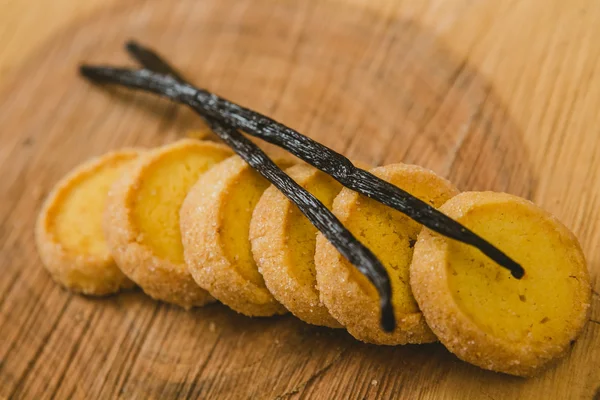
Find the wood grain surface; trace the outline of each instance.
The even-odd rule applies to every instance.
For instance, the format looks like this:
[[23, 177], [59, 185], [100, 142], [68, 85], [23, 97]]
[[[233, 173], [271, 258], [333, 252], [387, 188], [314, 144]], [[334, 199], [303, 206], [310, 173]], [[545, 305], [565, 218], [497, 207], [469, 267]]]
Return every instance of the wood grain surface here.
[[[508, 2], [455, 0], [407, 1], [378, 0], [312, 1], [257, 0], [103, 1], [58, 0], [46, 3], [4, 0], [0, 22], [0, 398], [40, 399], [45, 398], [291, 398], [560, 399], [600, 399], [600, 54], [600, 3], [591, 1], [529, 0]], [[44, 197], [60, 177], [85, 159], [125, 145], [154, 146], [174, 140], [202, 123], [193, 113], [148, 95], [95, 87], [77, 77], [76, 68], [81, 61], [128, 64], [121, 45], [131, 37], [158, 49], [199, 85], [276, 118], [356, 160], [377, 164], [403, 161], [429, 167], [453, 180], [463, 190], [491, 189], [526, 196], [557, 216], [578, 235], [589, 263], [594, 290], [591, 320], [567, 357], [536, 378], [522, 379], [481, 370], [455, 358], [440, 345], [384, 347], [361, 344], [344, 332], [309, 326], [289, 316], [249, 319], [217, 304], [189, 312], [150, 300], [139, 290], [101, 299], [73, 295], [57, 286], [42, 267], [33, 242], [33, 221]]]

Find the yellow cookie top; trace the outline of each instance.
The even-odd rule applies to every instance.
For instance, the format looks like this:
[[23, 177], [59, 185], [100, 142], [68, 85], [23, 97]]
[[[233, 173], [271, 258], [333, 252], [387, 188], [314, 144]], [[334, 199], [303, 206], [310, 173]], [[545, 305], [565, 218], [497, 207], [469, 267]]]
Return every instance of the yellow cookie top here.
[[[183, 239], [185, 259], [189, 270], [197, 283], [208, 291], [216, 298], [236, 311], [251, 316], [266, 316], [283, 313], [285, 309], [279, 304], [268, 290], [252, 255], [249, 234], [250, 222], [254, 208], [265, 189], [269, 186], [269, 182], [240, 158], [235, 156], [214, 167], [199, 180], [190, 191], [181, 209], [181, 228]], [[282, 160], [277, 163], [281, 166], [290, 166], [289, 162]]]
[[139, 234], [138, 242], [150, 248], [157, 257], [169, 260], [173, 263], [183, 265], [183, 249], [179, 224], [179, 210], [189, 190], [202, 174], [215, 164], [231, 156], [232, 152], [224, 146], [213, 142], [203, 142], [191, 140], [182, 140], [173, 145], [167, 146], [152, 154], [150, 158], [137, 172], [137, 178], [134, 183], [136, 191], [131, 191], [128, 199], [131, 212], [132, 224], [137, 230]]
[[190, 188], [207, 169], [232, 155], [231, 151], [221, 144], [190, 139], [184, 139], [172, 144], [148, 152], [136, 165], [128, 175], [117, 181], [111, 190], [104, 218], [104, 229], [111, 252], [122, 271], [152, 297], [187, 308], [202, 305], [213, 300], [206, 292], [197, 286], [189, 274], [184, 262], [179, 223], [179, 209]]
[[[314, 263], [317, 230], [293, 203], [274, 186], [270, 186], [263, 194], [253, 213], [250, 229], [250, 236], [254, 258], [269, 290], [275, 297], [280, 302], [297, 317], [312, 324], [334, 327], [340, 327], [339, 323], [331, 316], [320, 300], [316, 285], [316, 275]], [[330, 209], [334, 199], [343, 186], [326, 174], [306, 164], [300, 164], [285, 170], [288, 175]]]
[[[413, 245], [422, 226], [400, 212], [344, 187], [333, 203], [333, 212], [355, 237], [375, 254], [389, 273], [392, 289], [392, 302], [398, 325], [393, 333], [384, 333], [379, 326], [379, 298], [374, 286], [319, 233], [315, 258], [318, 286], [322, 299], [332, 315], [347, 328], [354, 337], [365, 342], [390, 345], [410, 343], [434, 342], [435, 337], [426, 324], [414, 298], [409, 283], [409, 266], [412, 259]], [[392, 164], [370, 170], [375, 175], [399, 187], [435, 207], [440, 205], [458, 192], [454, 186], [431, 171], [417, 166], [401, 164]]]
[[411, 272], [413, 289], [430, 326], [444, 344], [462, 359], [485, 368], [517, 375], [530, 375], [549, 361], [563, 353], [581, 330], [587, 318], [591, 292], [589, 278], [583, 253], [575, 237], [558, 220], [526, 200], [508, 194], [488, 192], [479, 193], [469, 192], [457, 196], [442, 206], [441, 210], [500, 248], [524, 267], [526, 276], [518, 280], [475, 248], [443, 237], [427, 229], [419, 237]]
[[121, 287], [129, 287], [133, 285], [115, 266], [106, 243], [102, 229], [102, 217], [109, 189], [115, 180], [127, 171], [141, 153], [133, 149], [122, 149], [91, 160], [77, 168], [59, 182], [44, 204], [37, 223], [36, 235], [40, 256], [55, 279], [68, 288], [88, 294], [108, 294], [116, 291]]

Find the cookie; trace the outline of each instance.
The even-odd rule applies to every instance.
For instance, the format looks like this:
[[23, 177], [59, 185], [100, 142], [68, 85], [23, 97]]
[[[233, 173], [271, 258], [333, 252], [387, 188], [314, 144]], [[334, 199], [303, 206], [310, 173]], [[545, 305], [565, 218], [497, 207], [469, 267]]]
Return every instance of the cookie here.
[[485, 369], [521, 376], [531, 376], [565, 353], [581, 331], [588, 318], [591, 296], [590, 280], [582, 250], [575, 236], [553, 216], [524, 199], [503, 193], [483, 192], [465, 192], [453, 198], [439, 209], [447, 215], [457, 220], [501, 249], [523, 266], [526, 274], [519, 281], [475, 248], [452, 240], [426, 229], [419, 235], [411, 267], [411, 285], [416, 299], [430, 327], [444, 345], [461, 359]]
[[[380, 311], [379, 297], [373, 285], [329, 243], [322, 234], [318, 234], [315, 258], [317, 277], [317, 287], [321, 295], [321, 299], [333, 317], [344, 326], [352, 336], [364, 342], [388, 345], [431, 342], [437, 339], [428, 327], [412, 294], [409, 282], [409, 268], [412, 258], [414, 243], [422, 226], [401, 213], [344, 187], [334, 201], [333, 212], [348, 229], [379, 258], [390, 276], [392, 288], [392, 300], [397, 326], [394, 332], [388, 333], [382, 330], [379, 323]], [[403, 189], [435, 207], [439, 206], [458, 193], [454, 186], [431, 171], [417, 166], [401, 164], [392, 164], [370, 170], [373, 174]]]
[[[240, 158], [235, 156], [217, 165], [202, 176], [190, 191], [181, 208], [181, 228], [185, 259], [189, 270], [197, 284], [208, 291], [211, 295], [237, 312], [250, 316], [268, 316], [285, 313], [286, 309], [275, 299], [266, 286], [252, 255], [249, 237], [250, 220], [255, 206], [270, 183]], [[281, 161], [280, 167], [290, 166], [289, 162]]]
[[110, 253], [102, 231], [102, 217], [110, 185], [129, 169], [142, 152], [135, 149], [121, 149], [90, 160], [76, 168], [58, 183], [47, 198], [38, 217], [35, 232], [37, 247], [43, 263], [56, 282], [73, 291], [89, 295], [105, 295], [117, 292], [121, 289], [133, 287], [134, 283], [125, 276], [116, 265]]
[[119, 268], [151, 297], [186, 308], [203, 305], [214, 300], [208, 293], [196, 285], [188, 271], [184, 261], [179, 222], [179, 209], [190, 188], [207, 169], [231, 156], [232, 152], [222, 144], [185, 139], [149, 152], [133, 167], [129, 174], [116, 182], [110, 191], [104, 217], [104, 230], [110, 250]]
[[[263, 194], [254, 210], [250, 226], [250, 237], [254, 259], [267, 287], [276, 299], [298, 318], [311, 324], [337, 328], [342, 327], [329, 313], [320, 300], [316, 285], [314, 259], [317, 230], [292, 202], [275, 187], [271, 185]], [[333, 200], [342, 187], [337, 181], [315, 168], [305, 164], [300, 164], [287, 169], [286, 173], [302, 187], [317, 197], [330, 210]]]

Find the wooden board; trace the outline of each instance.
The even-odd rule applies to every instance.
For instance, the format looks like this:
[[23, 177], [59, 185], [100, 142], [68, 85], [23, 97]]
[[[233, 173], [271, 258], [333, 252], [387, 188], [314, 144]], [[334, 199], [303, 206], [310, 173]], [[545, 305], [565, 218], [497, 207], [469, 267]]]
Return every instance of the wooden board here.
[[[35, 48], [26, 43], [27, 60], [11, 65], [0, 81], [0, 265], [0, 398], [393, 398], [598, 398], [600, 394], [600, 212], [600, 146], [597, 105], [600, 100], [600, 72], [597, 67], [600, 7], [590, 3], [572, 4], [526, 1], [512, 7], [491, 2], [436, 1], [424, 2], [366, 1], [184, 0], [175, 3], [137, 0], [112, 5], [66, 27]], [[377, 165], [400, 161], [424, 165], [450, 178], [465, 190], [494, 189], [529, 197], [561, 218], [580, 238], [590, 265], [595, 290], [592, 318], [570, 355], [539, 377], [527, 380], [484, 371], [459, 361], [440, 345], [381, 347], [359, 343], [344, 332], [309, 326], [289, 316], [265, 319], [247, 319], [218, 304], [189, 312], [150, 300], [138, 290], [99, 300], [70, 294], [53, 283], [41, 265], [33, 244], [33, 221], [44, 197], [59, 178], [86, 158], [126, 145], [153, 146], [174, 140], [202, 124], [193, 113], [151, 96], [93, 87], [76, 76], [80, 61], [128, 64], [121, 45], [134, 37], [160, 50], [198, 84], [277, 119], [355, 159]], [[41, 21], [40, 30], [45, 29], [43, 12], [31, 10]], [[13, 41], [6, 54], [18, 54]]]

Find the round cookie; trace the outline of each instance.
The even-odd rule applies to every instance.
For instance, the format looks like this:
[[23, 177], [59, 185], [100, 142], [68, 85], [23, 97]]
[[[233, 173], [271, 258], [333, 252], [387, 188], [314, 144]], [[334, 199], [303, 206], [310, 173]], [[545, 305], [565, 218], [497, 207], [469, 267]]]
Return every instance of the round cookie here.
[[[323, 235], [318, 234], [315, 258], [317, 277], [317, 288], [321, 295], [321, 299], [333, 317], [346, 327], [351, 335], [364, 342], [388, 345], [431, 342], [437, 339], [428, 327], [412, 294], [409, 283], [409, 266], [412, 259], [413, 245], [422, 226], [401, 213], [344, 187], [334, 201], [333, 212], [348, 229], [379, 258], [389, 274], [392, 287], [392, 300], [397, 326], [394, 332], [388, 333], [381, 330], [379, 322], [379, 298], [372, 284], [329, 243]], [[403, 189], [435, 207], [439, 206], [459, 192], [452, 184], [429, 170], [417, 166], [401, 164], [393, 164], [372, 169], [371, 173]]]
[[453, 198], [440, 208], [444, 213], [465, 225], [499, 247], [523, 266], [526, 275], [519, 280], [472, 247], [446, 238], [425, 228], [418, 238], [411, 267], [411, 283], [415, 297], [430, 327], [444, 345], [461, 359], [486, 369], [521, 376], [531, 376], [569, 349], [569, 345], [579, 334], [588, 318], [591, 295], [590, 280], [584, 256], [577, 240], [571, 232], [554, 217], [527, 200], [503, 193], [483, 192], [465, 192]]
[[185, 139], [149, 152], [132, 168], [129, 174], [117, 181], [110, 191], [104, 217], [104, 231], [112, 254], [121, 270], [151, 297], [186, 308], [203, 305], [214, 300], [208, 293], [196, 285], [188, 271], [183, 258], [183, 249], [179, 227], [179, 209], [189, 189], [208, 168], [232, 155], [231, 151], [224, 146], [213, 142], [206, 142], [189, 139]]
[[[263, 192], [269, 186], [269, 182], [261, 176], [239, 157], [235, 156], [213, 167], [209, 172], [202, 176], [190, 191], [181, 208], [181, 228], [185, 259], [189, 270], [196, 282], [213, 296], [237, 312], [250, 316], [268, 316], [285, 313], [286, 309], [269, 292], [252, 256], [249, 235], [250, 220], [255, 206]], [[288, 167], [291, 163], [279, 162], [279, 166]]]
[[133, 287], [134, 283], [121, 272], [115, 263], [108, 249], [102, 230], [102, 216], [110, 186], [131, 166], [142, 152], [134, 149], [121, 149], [90, 160], [79, 166], [58, 182], [46, 200], [38, 217], [35, 232], [37, 247], [43, 263], [56, 282], [73, 291], [89, 295], [104, 295], [118, 292], [120, 289]]
[[[254, 259], [267, 287], [274, 297], [298, 318], [312, 324], [336, 328], [342, 327], [329, 313], [320, 300], [316, 285], [314, 259], [317, 230], [292, 202], [275, 187], [271, 185], [263, 194], [254, 210], [250, 227], [250, 237]], [[306, 164], [300, 164], [287, 169], [286, 173], [301, 186], [317, 197], [330, 210], [334, 199], [342, 188], [341, 184], [326, 174]]]

